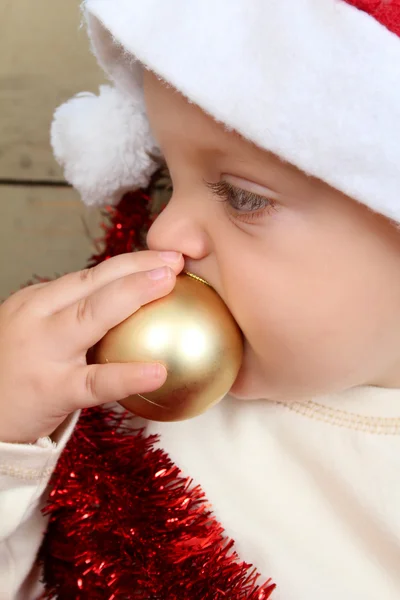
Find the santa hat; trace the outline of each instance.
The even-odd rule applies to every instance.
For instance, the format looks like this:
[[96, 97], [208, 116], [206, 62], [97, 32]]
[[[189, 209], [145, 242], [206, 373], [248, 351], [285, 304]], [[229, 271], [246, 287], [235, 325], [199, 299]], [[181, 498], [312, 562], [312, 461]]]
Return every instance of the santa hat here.
[[99, 96], [80, 94], [56, 110], [52, 131], [52, 141], [56, 157], [64, 167], [66, 178], [79, 190], [86, 204], [114, 203], [125, 190], [145, 186], [158, 165], [153, 156], [159, 153], [147, 121], [142, 82], [143, 68], [149, 68], [209, 114], [257, 145], [272, 152], [309, 174], [317, 177], [376, 211], [400, 222], [400, 0], [189, 0], [85, 0], [83, 7], [94, 53], [114, 85], [101, 87]]

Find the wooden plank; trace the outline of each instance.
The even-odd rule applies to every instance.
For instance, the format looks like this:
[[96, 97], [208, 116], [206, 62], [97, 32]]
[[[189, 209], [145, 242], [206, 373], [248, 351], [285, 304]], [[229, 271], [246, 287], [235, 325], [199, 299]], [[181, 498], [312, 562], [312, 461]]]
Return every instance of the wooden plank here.
[[103, 78], [94, 58], [90, 53], [85, 31], [79, 27], [81, 18], [78, 0], [2, 0], [0, 6], [0, 179], [61, 180], [61, 171], [52, 156], [49, 140], [49, 129], [54, 108], [77, 92], [85, 90], [96, 91]]
[[58, 274], [74, 271], [84, 267], [94, 248], [93, 242], [100, 234], [99, 224], [102, 219], [99, 210], [86, 208], [79, 199], [76, 192], [69, 188], [6, 186], [0, 186], [0, 298], [4, 299], [12, 292], [17, 290], [36, 274], [51, 278]]

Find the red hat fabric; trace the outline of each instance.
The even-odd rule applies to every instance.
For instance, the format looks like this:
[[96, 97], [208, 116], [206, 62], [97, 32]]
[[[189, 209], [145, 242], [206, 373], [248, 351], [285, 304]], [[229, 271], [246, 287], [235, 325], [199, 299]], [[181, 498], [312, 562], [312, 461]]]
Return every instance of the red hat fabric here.
[[358, 9], [367, 13], [373, 17], [379, 22], [392, 32], [399, 36], [400, 36], [400, 0], [345, 0], [350, 4]]

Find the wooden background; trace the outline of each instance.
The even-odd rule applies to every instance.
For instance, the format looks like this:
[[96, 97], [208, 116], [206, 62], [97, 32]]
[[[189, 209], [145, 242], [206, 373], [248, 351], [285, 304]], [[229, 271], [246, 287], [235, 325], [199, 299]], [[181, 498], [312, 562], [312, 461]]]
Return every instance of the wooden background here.
[[99, 212], [84, 208], [75, 191], [63, 185], [62, 173], [52, 155], [49, 143], [49, 129], [54, 109], [61, 103], [76, 93], [83, 90], [96, 91], [103, 77], [90, 51], [85, 31], [80, 26], [81, 17], [78, 0], [0, 0], [0, 261], [0, 300], [17, 289], [33, 275], [52, 276], [81, 268], [92, 251], [91, 238], [98, 236]]

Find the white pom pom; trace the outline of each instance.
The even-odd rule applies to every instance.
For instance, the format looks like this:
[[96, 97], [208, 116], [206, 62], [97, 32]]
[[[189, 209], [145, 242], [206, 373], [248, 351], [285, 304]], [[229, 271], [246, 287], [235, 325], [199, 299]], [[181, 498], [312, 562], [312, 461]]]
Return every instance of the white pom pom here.
[[159, 150], [151, 133], [142, 97], [136, 98], [124, 94], [115, 88], [108, 86], [101, 86], [99, 96], [88, 93], [79, 94], [58, 108], [55, 113], [51, 131], [51, 140], [55, 156], [64, 169], [66, 180], [79, 190], [84, 202], [89, 205], [98, 205], [116, 202], [125, 191], [147, 186], [151, 176], [158, 166], [151, 156], [159, 156]]

